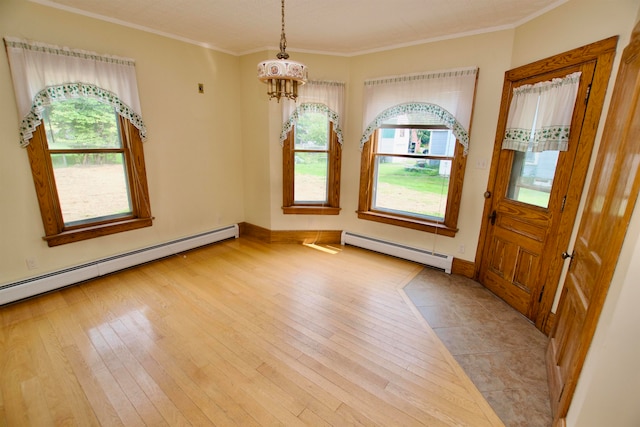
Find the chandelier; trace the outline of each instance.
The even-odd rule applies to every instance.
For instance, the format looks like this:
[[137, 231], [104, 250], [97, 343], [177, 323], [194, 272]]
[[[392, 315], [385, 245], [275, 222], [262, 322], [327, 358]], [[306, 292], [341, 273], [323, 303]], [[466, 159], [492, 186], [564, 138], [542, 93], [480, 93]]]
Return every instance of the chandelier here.
[[298, 86], [305, 84], [307, 80], [307, 69], [304, 64], [294, 61], [289, 60], [289, 54], [286, 53], [286, 42], [284, 12], [284, 0], [281, 0], [281, 11], [282, 21], [280, 45], [280, 51], [277, 55], [277, 59], [263, 61], [258, 64], [258, 79], [268, 85], [267, 95], [269, 95], [269, 99], [276, 98], [279, 102], [282, 97], [295, 101], [298, 96]]

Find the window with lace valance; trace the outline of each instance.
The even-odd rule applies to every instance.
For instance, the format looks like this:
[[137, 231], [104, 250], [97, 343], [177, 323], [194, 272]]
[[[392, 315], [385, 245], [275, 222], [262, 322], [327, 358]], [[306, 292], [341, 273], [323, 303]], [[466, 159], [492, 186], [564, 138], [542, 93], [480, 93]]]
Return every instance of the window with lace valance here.
[[283, 124], [280, 140], [283, 146], [283, 213], [288, 214], [327, 214], [334, 215], [339, 213], [341, 151], [343, 139], [341, 124], [343, 113], [345, 84], [340, 82], [320, 81], [310, 81], [299, 88], [298, 102], [283, 102]]
[[20, 122], [18, 126], [20, 145], [27, 148], [45, 231], [43, 239], [53, 246], [148, 226], [152, 223], [146, 178], [142, 142], [146, 137], [146, 129], [142, 117], [135, 71], [135, 62], [131, 59], [6, 37], [4, 41], [9, 61]]
[[364, 82], [363, 103], [363, 132], [360, 142], [362, 151], [360, 193], [358, 214], [359, 218], [451, 236], [455, 236], [467, 153], [469, 149], [469, 135], [478, 71], [477, 67], [466, 68], [373, 79]]

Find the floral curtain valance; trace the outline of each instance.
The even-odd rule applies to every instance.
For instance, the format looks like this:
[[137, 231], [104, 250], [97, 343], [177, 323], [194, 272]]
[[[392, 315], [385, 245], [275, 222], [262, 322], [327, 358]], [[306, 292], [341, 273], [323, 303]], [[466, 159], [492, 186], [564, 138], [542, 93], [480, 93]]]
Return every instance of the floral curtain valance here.
[[28, 145], [34, 131], [41, 122], [43, 109], [53, 101], [83, 96], [96, 98], [113, 106], [119, 114], [129, 120], [139, 129], [141, 137], [145, 139], [146, 131], [142, 118], [135, 71], [135, 62], [131, 59], [105, 55], [35, 42], [5, 37], [4, 41], [7, 52], [21, 124], [20, 142], [22, 146]]
[[342, 145], [343, 139], [342, 130], [340, 126], [338, 114], [330, 109], [327, 105], [318, 103], [304, 103], [297, 107], [293, 112], [289, 118], [283, 125], [280, 137], [280, 142], [282, 146], [289, 133], [297, 121], [300, 114], [309, 112], [316, 113], [326, 113], [329, 121], [334, 124], [334, 130], [337, 134], [338, 142]]
[[298, 88], [298, 96], [297, 103], [292, 101], [286, 101], [282, 103], [283, 115], [283, 124], [280, 139], [282, 145], [289, 131], [291, 130], [301, 112], [326, 112], [330, 121], [333, 123], [335, 131], [341, 144], [343, 140], [341, 122], [344, 112], [345, 84], [341, 82], [325, 81], [310, 81]]
[[456, 138], [464, 148], [465, 155], [468, 153], [469, 136], [467, 131], [456, 119], [452, 114], [437, 105], [425, 103], [408, 103], [395, 106], [388, 109], [379, 114], [365, 130], [360, 142], [361, 149], [370, 137], [381, 125], [389, 123], [391, 119], [401, 116], [420, 116], [422, 120], [417, 120], [418, 123], [411, 124], [437, 124], [444, 125], [451, 129]]
[[526, 152], [526, 151], [539, 152], [550, 150], [567, 151], [572, 117], [577, 95], [581, 73], [575, 72], [564, 77], [529, 85], [520, 86], [514, 89], [508, 115], [502, 148]]
[[400, 114], [413, 113], [424, 110], [425, 114], [435, 114], [445, 119], [441, 122], [452, 129], [463, 146], [468, 150], [468, 133], [471, 121], [478, 71], [477, 67], [464, 68], [374, 79], [365, 81], [364, 85], [363, 126], [363, 134], [360, 142], [361, 146], [366, 142], [381, 122], [390, 118], [389, 114], [396, 113]]

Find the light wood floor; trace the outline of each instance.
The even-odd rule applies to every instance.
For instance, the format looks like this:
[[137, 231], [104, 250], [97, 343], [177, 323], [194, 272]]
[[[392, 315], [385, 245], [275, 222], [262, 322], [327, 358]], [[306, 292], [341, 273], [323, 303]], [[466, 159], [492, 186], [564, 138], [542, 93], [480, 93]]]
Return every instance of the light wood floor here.
[[501, 426], [500, 420], [400, 289], [420, 271], [421, 266], [351, 247], [341, 248], [334, 254], [295, 244], [265, 244], [243, 238], [224, 242], [142, 266], [26, 301], [0, 308], [0, 425], [16, 426], [77, 425], [156, 425], [270, 425]]

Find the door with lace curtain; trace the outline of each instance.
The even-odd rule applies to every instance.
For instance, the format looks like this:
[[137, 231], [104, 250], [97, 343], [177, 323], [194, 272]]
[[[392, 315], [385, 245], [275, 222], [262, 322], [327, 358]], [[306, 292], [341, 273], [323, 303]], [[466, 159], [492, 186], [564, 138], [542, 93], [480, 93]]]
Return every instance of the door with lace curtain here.
[[[506, 72], [505, 82], [489, 187], [486, 193], [485, 214], [478, 250], [477, 277], [482, 284], [530, 319], [541, 329], [546, 329], [546, 317], [549, 313], [562, 266], [561, 254], [566, 248], [575, 219], [604, 97], [616, 40], [607, 40]], [[533, 143], [514, 144], [502, 146], [509, 120], [507, 116], [514, 113], [512, 102], [519, 89], [550, 86], [554, 82], [567, 80], [572, 75], [578, 77], [569, 118], [570, 130], [563, 146], [548, 145], [535, 147]], [[546, 113], [537, 111], [545, 101], [522, 107], [531, 109], [533, 129]], [[546, 284], [552, 286], [550, 298], [547, 294], [546, 305], [541, 309]], [[531, 130], [531, 135], [520, 135], [522, 141], [538, 139], [539, 135]], [[607, 51], [610, 58], [603, 63], [598, 54]], [[557, 275], [553, 284], [550, 272]], [[595, 88], [596, 99], [592, 96]], [[576, 59], [585, 56], [582, 61]]]

